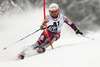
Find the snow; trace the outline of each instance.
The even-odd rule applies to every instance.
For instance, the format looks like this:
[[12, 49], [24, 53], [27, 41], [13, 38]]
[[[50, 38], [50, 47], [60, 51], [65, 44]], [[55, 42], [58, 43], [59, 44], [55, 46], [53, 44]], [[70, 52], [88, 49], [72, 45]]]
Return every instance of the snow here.
[[5, 50], [1, 50], [5, 47], [15, 42], [29, 34], [37, 30], [41, 24], [43, 18], [43, 14], [42, 9], [34, 10], [35, 11], [29, 11], [19, 15], [14, 15], [9, 17], [5, 17], [2, 19], [1, 20], [0, 18], [1, 22], [0, 24], [2, 28], [0, 28], [0, 67], [100, 67], [100, 40], [100, 32], [94, 32], [96, 33], [90, 32], [89, 33], [89, 34], [85, 35], [91, 38], [96, 38], [93, 40], [89, 39], [81, 36], [82, 35], [76, 35], [75, 33], [68, 25], [64, 24], [63, 27], [61, 35], [61, 38], [57, 41], [53, 43], [53, 45], [54, 49], [52, 51], [51, 47], [47, 48], [47, 51], [45, 53], [36, 55], [34, 56], [28, 57], [23, 60], [17, 60], [16, 62], [17, 55], [24, 49], [28, 46], [29, 46], [37, 41], [38, 38], [42, 31], [37, 32], [37, 33], [14, 45], [10, 47]]

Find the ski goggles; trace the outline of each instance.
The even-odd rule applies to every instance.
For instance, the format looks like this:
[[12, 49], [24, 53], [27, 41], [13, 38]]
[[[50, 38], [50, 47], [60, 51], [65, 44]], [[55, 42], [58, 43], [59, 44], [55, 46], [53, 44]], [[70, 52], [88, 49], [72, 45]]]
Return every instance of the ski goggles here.
[[57, 14], [58, 12], [58, 10], [54, 10], [56, 11], [50, 11], [51, 14]]

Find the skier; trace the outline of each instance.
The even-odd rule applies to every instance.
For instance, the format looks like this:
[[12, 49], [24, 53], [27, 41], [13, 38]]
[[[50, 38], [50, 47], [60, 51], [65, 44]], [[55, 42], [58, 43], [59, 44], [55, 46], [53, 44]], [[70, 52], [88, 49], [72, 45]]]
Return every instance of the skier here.
[[[36, 43], [31, 45], [31, 46], [33, 49], [37, 49], [38, 54], [39, 53], [41, 53], [45, 52], [46, 48], [50, 45], [49, 40], [47, 36], [47, 34], [44, 21], [45, 21], [46, 21], [49, 35], [50, 37], [51, 42], [53, 43], [53, 42], [58, 40], [60, 37], [60, 35], [63, 23], [65, 23], [69, 25], [76, 33], [76, 34], [80, 34], [83, 35], [83, 33], [79, 31], [77, 27], [76, 28], [75, 24], [70, 21], [67, 17], [60, 13], [59, 7], [56, 3], [52, 3], [49, 7], [49, 13], [46, 17], [46, 19], [44, 20], [43, 21], [42, 25], [40, 27], [41, 31], [42, 29], [43, 31]], [[18, 56], [20, 59], [23, 59], [25, 54], [25, 51], [27, 50], [25, 50], [21, 52]]]

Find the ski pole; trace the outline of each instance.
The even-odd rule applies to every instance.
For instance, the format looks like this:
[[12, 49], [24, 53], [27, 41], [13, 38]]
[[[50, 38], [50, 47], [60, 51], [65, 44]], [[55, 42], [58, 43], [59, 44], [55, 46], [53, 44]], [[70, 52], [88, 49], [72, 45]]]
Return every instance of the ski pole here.
[[37, 30], [34, 32], [28, 35], [17, 41], [8, 46], [3, 49], [4, 50], [13, 45], [23, 40], [32, 35], [40, 30], [39, 28], [38, 30]]
[[84, 35], [81, 35], [84, 37], [89, 39], [94, 40], [94, 38], [91, 38]]

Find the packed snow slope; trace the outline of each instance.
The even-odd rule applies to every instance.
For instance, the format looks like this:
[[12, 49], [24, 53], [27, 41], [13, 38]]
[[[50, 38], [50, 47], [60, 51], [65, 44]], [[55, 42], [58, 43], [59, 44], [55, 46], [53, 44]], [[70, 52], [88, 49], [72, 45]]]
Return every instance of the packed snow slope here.
[[94, 33], [89, 31], [87, 35], [84, 35], [91, 38], [94, 38], [94, 40], [89, 39], [81, 36], [82, 35], [76, 35], [75, 33], [68, 25], [64, 24], [62, 29], [61, 38], [57, 41], [53, 43], [53, 45], [54, 49], [52, 51], [51, 47], [47, 48], [47, 51], [45, 53], [41, 54], [40, 54], [26, 58], [23, 60], [17, 60], [16, 62], [17, 56], [21, 51], [37, 41], [37, 40], [39, 36], [42, 32], [43, 31], [40, 31], [29, 37], [18, 43], [13, 45], [5, 50], [2, 49], [7, 46], [8, 46], [13, 43], [24, 37], [29, 34], [37, 30], [40, 26], [42, 22], [43, 18], [43, 14], [42, 9], [38, 10], [37, 10], [26, 12], [22, 14], [17, 15], [7, 16], [0, 18], [0, 67], [100, 67], [100, 32], [96, 32]]

